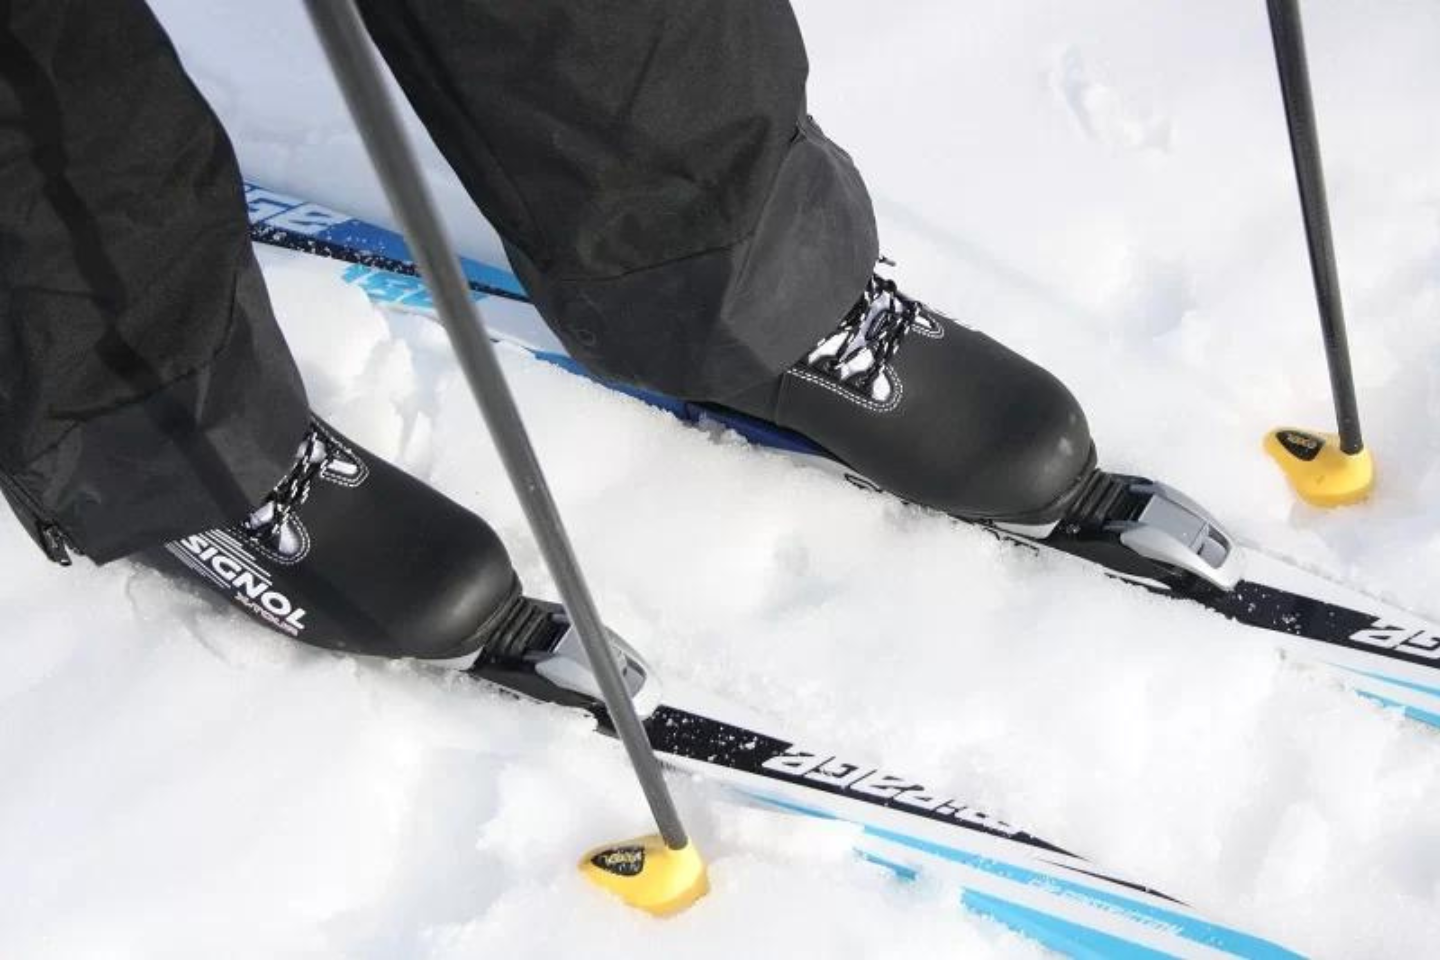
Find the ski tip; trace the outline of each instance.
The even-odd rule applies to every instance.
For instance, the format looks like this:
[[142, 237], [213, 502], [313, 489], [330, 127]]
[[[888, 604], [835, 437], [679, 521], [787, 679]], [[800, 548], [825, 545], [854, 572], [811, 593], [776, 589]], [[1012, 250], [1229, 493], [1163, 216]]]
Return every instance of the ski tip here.
[[1374, 487], [1375, 471], [1372, 455], [1367, 447], [1351, 455], [1344, 452], [1336, 435], [1291, 428], [1280, 428], [1267, 433], [1263, 444], [1264, 450], [1280, 467], [1298, 496], [1307, 503], [1320, 508], [1334, 508], [1358, 503], [1368, 497]]
[[669, 916], [683, 911], [707, 893], [709, 889], [707, 868], [693, 843], [677, 849], [670, 848], [658, 834], [603, 846], [586, 853], [579, 865], [581, 873], [591, 882], [617, 896], [628, 905], [658, 916]]

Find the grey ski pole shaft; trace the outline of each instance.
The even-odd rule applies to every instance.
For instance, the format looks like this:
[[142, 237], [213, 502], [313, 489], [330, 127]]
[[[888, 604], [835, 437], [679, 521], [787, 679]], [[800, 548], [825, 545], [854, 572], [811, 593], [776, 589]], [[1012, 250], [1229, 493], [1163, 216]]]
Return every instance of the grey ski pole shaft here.
[[688, 846], [688, 839], [650, 743], [610, 653], [606, 633], [485, 328], [460, 272], [458, 258], [446, 237], [405, 135], [353, 0], [306, 0], [307, 8], [348, 105], [433, 298], [455, 352], [589, 660], [614, 727], [625, 748], [665, 844], [675, 851]]
[[1312, 273], [1321, 322], [1342, 453], [1354, 455], [1364, 448], [1353, 379], [1322, 164], [1298, 0], [1267, 0], [1269, 17], [1294, 166], [1299, 189]]

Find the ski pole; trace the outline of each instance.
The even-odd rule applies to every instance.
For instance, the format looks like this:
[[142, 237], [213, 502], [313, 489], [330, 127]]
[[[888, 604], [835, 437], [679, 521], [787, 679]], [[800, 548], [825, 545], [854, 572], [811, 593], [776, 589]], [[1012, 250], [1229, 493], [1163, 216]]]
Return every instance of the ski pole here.
[[1301, 499], [1318, 506], [1332, 507], [1358, 502], [1371, 491], [1374, 481], [1374, 462], [1363, 441], [1352, 373], [1298, 0], [1267, 0], [1270, 25], [1301, 205], [1339, 436], [1294, 428], [1279, 428], [1265, 437], [1265, 449], [1278, 462]]
[[584, 649], [612, 721], [648, 803], [660, 835], [607, 845], [587, 854], [579, 866], [589, 879], [620, 895], [628, 903], [659, 914], [678, 912], [707, 892], [706, 867], [689, 840], [650, 743], [610, 652], [605, 630], [479, 313], [474, 305], [398, 117], [353, 0], [306, 0], [307, 9], [340, 87], [449, 336], [450, 341]]

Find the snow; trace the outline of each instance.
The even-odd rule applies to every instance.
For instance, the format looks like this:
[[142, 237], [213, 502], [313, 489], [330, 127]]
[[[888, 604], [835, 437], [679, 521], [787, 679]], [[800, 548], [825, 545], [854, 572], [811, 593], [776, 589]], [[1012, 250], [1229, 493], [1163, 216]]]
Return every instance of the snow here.
[[[797, 2], [811, 50], [811, 109], [865, 172], [905, 288], [1047, 364], [1082, 397], [1107, 465], [1167, 477], [1216, 511], [1240, 535], [1440, 618], [1440, 431], [1440, 127], [1429, 121], [1440, 85], [1440, 7], [1313, 0], [1304, 9], [1361, 404], [1382, 482], [1369, 505], [1324, 515], [1296, 505], [1257, 441], [1277, 421], [1327, 425], [1328, 390], [1262, 4], [972, 3]], [[606, 617], [662, 670], [764, 710], [782, 731], [886, 762], [1236, 924], [1311, 954], [1350, 957], [1424, 955], [1440, 931], [1440, 739], [1281, 659], [1249, 633], [748, 448], [514, 355], [505, 363]], [[431, 957], [1038, 956], [1035, 945], [847, 856], [843, 835], [736, 806], [700, 785], [679, 783], [680, 801], [711, 863], [715, 892], [688, 914], [662, 923], [625, 911], [582, 884], [571, 863], [588, 846], [646, 826], [621, 755], [563, 712], [522, 706], [412, 665], [364, 663], [293, 645], [127, 564], [62, 571], [44, 562], [13, 524], [0, 527], [7, 634], [0, 659], [0, 955], [18, 957]], [[384, 314], [320, 274], [269, 258], [266, 278], [317, 408], [358, 440], [484, 514], [501, 533], [532, 593], [555, 595], [438, 330], [417, 318]], [[221, 6], [162, 0], [154, 5], [230, 132], [250, 176], [384, 222], [391, 220], [297, 5], [274, 0]], [[461, 247], [493, 259], [496, 241], [428, 144], [424, 159]]]

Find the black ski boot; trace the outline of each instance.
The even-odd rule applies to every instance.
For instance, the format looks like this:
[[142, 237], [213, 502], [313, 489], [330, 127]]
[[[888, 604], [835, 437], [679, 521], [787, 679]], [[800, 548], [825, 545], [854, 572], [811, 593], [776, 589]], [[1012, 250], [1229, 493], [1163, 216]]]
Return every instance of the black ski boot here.
[[453, 661], [471, 659], [520, 595], [520, 584], [501, 541], [483, 520], [401, 470], [362, 449], [316, 418], [301, 444], [294, 465], [257, 510], [234, 526], [197, 533], [146, 552], [138, 559], [219, 592], [256, 619], [292, 637], [322, 647], [360, 654]]
[[967, 328], [898, 291], [893, 281], [876, 275], [837, 329], [777, 380], [724, 401], [724, 405], [791, 429], [816, 442], [875, 484], [900, 497], [965, 518], [1041, 526], [1057, 520], [1095, 464], [1095, 453], [1083, 412], [1069, 390], [1053, 375], [984, 335]]

